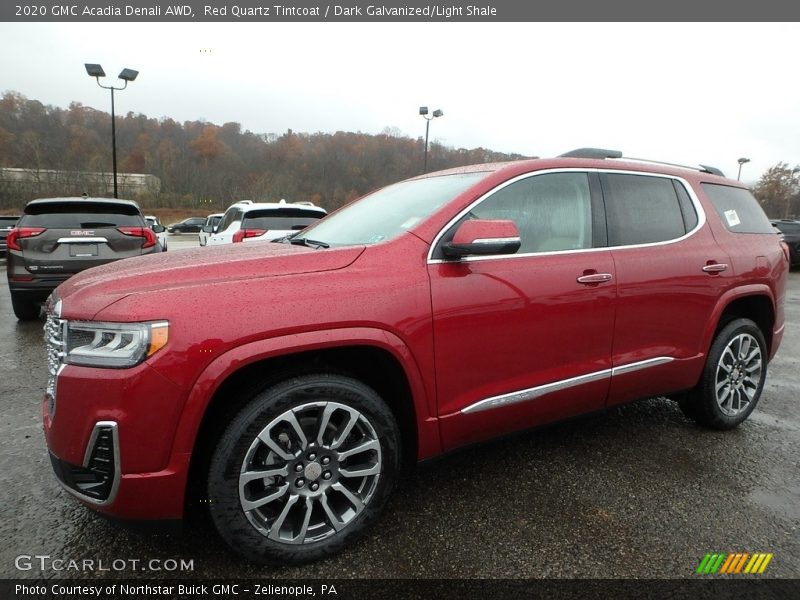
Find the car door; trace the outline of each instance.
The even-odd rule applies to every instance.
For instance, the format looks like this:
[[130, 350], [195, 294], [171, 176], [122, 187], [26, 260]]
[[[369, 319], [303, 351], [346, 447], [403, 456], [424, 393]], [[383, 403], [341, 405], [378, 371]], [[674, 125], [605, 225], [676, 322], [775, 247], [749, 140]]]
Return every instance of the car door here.
[[216, 231], [209, 236], [207, 242], [208, 246], [232, 243], [233, 234], [239, 229], [243, 215], [243, 211], [237, 207], [230, 207], [225, 213], [218, 226]]
[[[577, 170], [528, 175], [507, 182], [472, 205], [447, 227], [433, 249], [429, 263], [440, 422], [443, 442], [446, 449], [510, 431], [597, 409], [604, 406], [610, 375], [615, 296], [614, 265], [606, 241], [597, 174]], [[521, 233], [522, 246], [515, 254], [447, 260], [440, 249], [464, 219], [512, 219]]]
[[613, 375], [609, 398], [609, 406], [644, 397], [668, 393], [692, 387], [699, 378], [706, 350], [699, 346], [717, 300], [729, 283], [728, 257], [717, 244], [706, 222], [702, 207], [691, 191], [691, 186], [680, 178], [640, 173], [603, 173], [601, 179], [608, 221], [609, 245], [612, 249], [617, 280], [618, 301], [613, 350]]

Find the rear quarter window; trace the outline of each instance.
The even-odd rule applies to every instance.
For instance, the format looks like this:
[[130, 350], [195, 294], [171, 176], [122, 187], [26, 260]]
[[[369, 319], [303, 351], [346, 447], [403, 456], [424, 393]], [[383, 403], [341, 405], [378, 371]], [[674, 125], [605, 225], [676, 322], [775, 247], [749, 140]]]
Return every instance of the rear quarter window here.
[[735, 233], [741, 233], [774, 234], [774, 229], [757, 201], [747, 189], [717, 184], [703, 183], [702, 188], [711, 201], [720, 219], [727, 229]]
[[141, 226], [145, 224], [143, 217], [136, 207], [131, 205], [83, 202], [53, 202], [26, 207], [25, 214], [20, 221], [20, 225], [53, 229], [86, 228], [97, 229], [107, 227], [134, 226]]

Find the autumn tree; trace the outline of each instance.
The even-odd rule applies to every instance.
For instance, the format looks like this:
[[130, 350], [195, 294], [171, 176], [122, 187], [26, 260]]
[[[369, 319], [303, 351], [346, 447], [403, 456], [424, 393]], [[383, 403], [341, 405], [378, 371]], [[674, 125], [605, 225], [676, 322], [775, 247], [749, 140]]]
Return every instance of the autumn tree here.
[[767, 214], [771, 218], [788, 218], [800, 214], [800, 189], [798, 185], [797, 177], [800, 172], [800, 167], [790, 168], [788, 164], [783, 161], [765, 171], [753, 189], [753, 193]]

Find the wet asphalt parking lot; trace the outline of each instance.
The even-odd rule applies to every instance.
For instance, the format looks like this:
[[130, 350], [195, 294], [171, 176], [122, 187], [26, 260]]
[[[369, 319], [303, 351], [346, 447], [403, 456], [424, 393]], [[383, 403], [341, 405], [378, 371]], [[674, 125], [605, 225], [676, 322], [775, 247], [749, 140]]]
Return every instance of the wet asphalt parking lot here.
[[[108, 520], [83, 507], [58, 486], [48, 461], [40, 423], [40, 402], [47, 377], [41, 323], [18, 323], [12, 312], [6, 282], [0, 283], [0, 540], [0, 578], [107, 577], [276, 578], [568, 578], [691, 577], [706, 552], [767, 552], [775, 554], [763, 577], [800, 578], [800, 271], [790, 273], [786, 309], [786, 330], [778, 357], [773, 361], [759, 406], [747, 422], [732, 432], [717, 432], [696, 427], [667, 399], [653, 399], [466, 450], [421, 466], [405, 474], [381, 521], [359, 543], [333, 558], [299, 568], [271, 568], [248, 564], [227, 549], [204, 520], [195, 519], [181, 527], [151, 527]], [[147, 561], [192, 560], [193, 571], [57, 571], [18, 560], [19, 555], [45, 555], [53, 559], [102, 561], [106, 567], [118, 559]], [[196, 244], [196, 236], [170, 236], [170, 252]]]

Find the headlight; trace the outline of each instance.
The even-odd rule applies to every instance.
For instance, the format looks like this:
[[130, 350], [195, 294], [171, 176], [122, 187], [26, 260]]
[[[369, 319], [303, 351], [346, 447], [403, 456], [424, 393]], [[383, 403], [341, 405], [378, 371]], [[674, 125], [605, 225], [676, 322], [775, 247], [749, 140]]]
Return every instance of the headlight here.
[[66, 325], [66, 355], [63, 362], [75, 365], [112, 368], [126, 368], [135, 366], [162, 348], [168, 341], [168, 322], [130, 323], [112, 323], [68, 321]]

